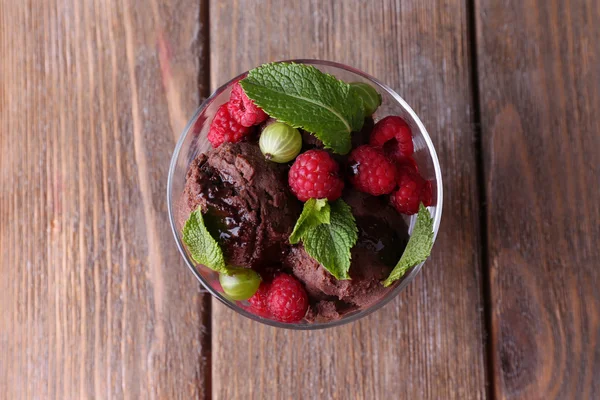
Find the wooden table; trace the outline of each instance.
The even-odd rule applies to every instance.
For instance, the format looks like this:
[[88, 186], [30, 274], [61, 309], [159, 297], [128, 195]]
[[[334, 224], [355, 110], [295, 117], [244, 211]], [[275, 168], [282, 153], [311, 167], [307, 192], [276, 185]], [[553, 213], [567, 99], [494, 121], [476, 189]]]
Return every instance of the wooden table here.
[[[0, 0], [0, 399], [192, 399], [397, 399], [599, 399], [600, 392], [600, 2], [596, 0], [407, 0], [331, 1], [83, 0], [16, 1]], [[246, 320], [210, 298], [185, 267], [170, 236], [165, 199], [167, 170], [174, 145], [186, 122], [205, 96], [229, 78], [260, 63], [288, 58], [320, 58], [350, 64], [386, 82], [401, 94], [422, 118], [437, 149], [444, 176], [445, 204], [441, 230], [432, 256], [418, 278], [391, 305], [359, 322], [315, 333], [279, 330]]]

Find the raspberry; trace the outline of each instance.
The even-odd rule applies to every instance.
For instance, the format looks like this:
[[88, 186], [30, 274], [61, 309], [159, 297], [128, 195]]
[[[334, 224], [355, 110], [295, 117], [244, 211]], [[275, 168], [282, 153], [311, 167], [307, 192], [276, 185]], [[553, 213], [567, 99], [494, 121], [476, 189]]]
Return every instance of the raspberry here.
[[339, 166], [327, 152], [323, 150], [310, 150], [297, 157], [289, 172], [288, 180], [291, 190], [298, 199], [304, 202], [312, 198], [320, 199], [326, 197], [329, 201], [333, 201], [340, 197], [344, 186], [343, 180], [338, 176]]
[[412, 139], [412, 135], [409, 127], [405, 121], [401, 118], [396, 116], [388, 116], [375, 124], [370, 139], [370, 145], [377, 147], [381, 147], [388, 156], [394, 159], [411, 156], [414, 151], [414, 147]]
[[430, 181], [425, 181], [425, 184], [421, 192], [421, 202], [427, 207], [432, 205], [432, 186]]
[[419, 209], [419, 205], [422, 201], [425, 206], [430, 206], [432, 201], [432, 192], [431, 183], [422, 178], [412, 167], [405, 167], [399, 169], [399, 176], [398, 183], [399, 189], [391, 195], [390, 199], [393, 206], [402, 214], [411, 215], [417, 213]]
[[264, 111], [256, 106], [248, 97], [243, 90], [238, 81], [233, 86], [229, 102], [228, 103], [228, 109], [233, 118], [241, 125], [247, 127], [260, 124], [266, 120], [268, 116]]
[[418, 172], [418, 166], [414, 160], [411, 156], [406, 157], [400, 155], [400, 156], [392, 158], [393, 162], [394, 160], [398, 169], [399, 170], [406, 167]]
[[212, 121], [207, 138], [216, 149], [218, 147], [225, 142], [230, 142], [235, 143], [240, 141], [250, 133], [250, 129], [241, 125], [233, 119], [228, 110], [227, 103], [221, 105]]
[[246, 309], [250, 312], [265, 318], [271, 318], [271, 313], [268, 308], [267, 299], [271, 287], [270, 283], [262, 282], [259, 287], [257, 291], [248, 301], [251, 305]]
[[272, 314], [274, 319], [283, 322], [299, 322], [306, 314], [308, 307], [308, 297], [304, 288], [300, 282], [292, 276], [282, 273], [273, 280], [267, 299], [267, 303], [269, 310]]
[[391, 193], [396, 186], [397, 171], [395, 165], [387, 159], [382, 150], [368, 145], [362, 145], [351, 152], [349, 159], [353, 174], [350, 180], [357, 190], [373, 195], [377, 196]]
[[403, 184], [407, 184], [410, 179], [414, 180], [423, 185], [420, 194], [420, 201], [427, 207], [432, 205], [432, 185], [430, 181], [426, 180], [420, 175], [416, 164], [412, 157], [404, 158], [404, 164], [397, 164], [398, 170], [398, 186], [402, 187]]

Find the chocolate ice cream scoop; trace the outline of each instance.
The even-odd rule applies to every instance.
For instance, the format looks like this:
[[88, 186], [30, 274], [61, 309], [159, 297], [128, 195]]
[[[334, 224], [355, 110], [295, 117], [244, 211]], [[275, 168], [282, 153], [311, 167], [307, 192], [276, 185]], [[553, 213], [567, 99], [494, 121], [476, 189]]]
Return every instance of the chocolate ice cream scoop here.
[[[311, 297], [318, 300], [338, 299], [350, 305], [361, 307], [371, 304], [383, 297], [389, 289], [382, 286], [381, 281], [387, 277], [401, 256], [408, 240], [408, 229], [403, 219], [383, 198], [370, 196], [356, 191], [352, 191], [344, 195], [344, 199], [351, 207], [356, 220], [359, 233], [358, 242], [351, 252], [352, 256], [350, 271], [351, 280], [337, 280], [317, 262], [309, 256], [301, 245], [293, 247], [287, 257], [286, 263], [293, 271], [295, 276], [303, 281]], [[328, 304], [327, 313], [331, 314], [331, 304]]]
[[248, 143], [226, 143], [221, 146], [197, 157], [192, 163], [187, 173], [184, 200], [190, 211], [200, 206], [204, 215], [207, 227], [211, 234], [219, 242], [228, 264], [243, 267], [258, 268], [273, 262], [279, 263], [288, 248], [288, 238], [292, 231], [301, 209], [301, 205], [288, 190], [286, 166], [266, 161], [258, 146]]

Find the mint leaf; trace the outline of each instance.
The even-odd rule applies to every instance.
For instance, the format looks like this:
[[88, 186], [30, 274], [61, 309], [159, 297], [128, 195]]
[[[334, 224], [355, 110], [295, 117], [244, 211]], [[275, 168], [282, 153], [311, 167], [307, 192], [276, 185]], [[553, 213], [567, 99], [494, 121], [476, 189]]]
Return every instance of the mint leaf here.
[[339, 199], [330, 205], [330, 223], [317, 225], [306, 232], [302, 238], [305, 249], [310, 256], [318, 262], [337, 279], [350, 279], [348, 272], [350, 268], [351, 260], [350, 250], [355, 244], [358, 237], [356, 223], [349, 206], [343, 200]]
[[321, 224], [330, 224], [330, 206], [327, 201], [327, 199], [316, 199], [310, 198], [304, 205], [303, 210], [299, 218], [289, 239], [291, 244], [297, 244], [306, 233], [313, 228]]
[[198, 263], [218, 272], [228, 273], [224, 258], [222, 251], [217, 242], [210, 234], [205, 226], [200, 207], [192, 213], [184, 225], [182, 232], [182, 237], [183, 241], [187, 246], [193, 260]]
[[395, 281], [399, 279], [411, 268], [420, 263], [425, 261], [430, 255], [433, 244], [433, 220], [427, 208], [421, 203], [417, 217], [417, 221], [404, 252], [399, 261], [388, 277], [382, 284], [386, 287], [390, 286]]
[[295, 128], [302, 128], [312, 133], [323, 142], [326, 147], [340, 154], [347, 154], [351, 148], [351, 132], [360, 130], [364, 122], [364, 114], [363, 101], [355, 91], [350, 90], [350, 85], [312, 66], [292, 63], [270, 63], [250, 70], [247, 77], [240, 82], [247, 96], [270, 116]]
[[365, 116], [371, 116], [382, 103], [382, 96], [370, 85], [366, 83], [360, 82], [354, 82], [350, 84], [352, 91], [356, 92], [359, 97], [363, 100], [363, 104], [365, 111]]

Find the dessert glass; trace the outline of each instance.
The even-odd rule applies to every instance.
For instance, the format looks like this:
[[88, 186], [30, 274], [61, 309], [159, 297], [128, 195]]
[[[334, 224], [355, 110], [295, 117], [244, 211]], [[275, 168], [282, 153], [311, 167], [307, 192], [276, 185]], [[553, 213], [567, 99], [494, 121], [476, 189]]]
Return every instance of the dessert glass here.
[[[402, 279], [394, 283], [391, 290], [383, 298], [367, 307], [344, 314], [340, 319], [324, 322], [315, 322], [283, 323], [261, 317], [244, 310], [244, 302], [230, 300], [221, 291], [217, 273], [202, 265], [197, 265], [191, 258], [182, 240], [181, 230], [188, 215], [183, 215], [185, 208], [181, 204], [187, 170], [190, 164], [198, 154], [208, 151], [212, 147], [207, 138], [210, 124], [219, 106], [228, 101], [233, 83], [242, 78], [244, 73], [218, 88], [210, 97], [205, 100], [188, 123], [176, 145], [172, 158], [168, 175], [167, 200], [170, 223], [176, 244], [189, 269], [207, 290], [217, 299], [235, 311], [253, 320], [277, 327], [294, 329], [309, 330], [336, 326], [357, 320], [379, 309], [388, 303], [395, 297], [412, 281], [422, 268], [423, 262], [409, 270]], [[432, 142], [423, 124], [407, 103], [387, 85], [357, 69], [337, 63], [319, 60], [288, 60], [298, 63], [311, 65], [346, 82], [365, 82], [374, 87], [382, 95], [382, 103], [373, 116], [375, 122], [389, 115], [401, 116], [411, 127], [415, 151], [413, 156], [423, 177], [431, 181], [433, 196], [432, 206], [428, 208], [433, 218], [434, 242], [439, 229], [442, 211], [443, 193], [440, 165]], [[411, 233], [416, 221], [416, 216], [403, 216]]]

